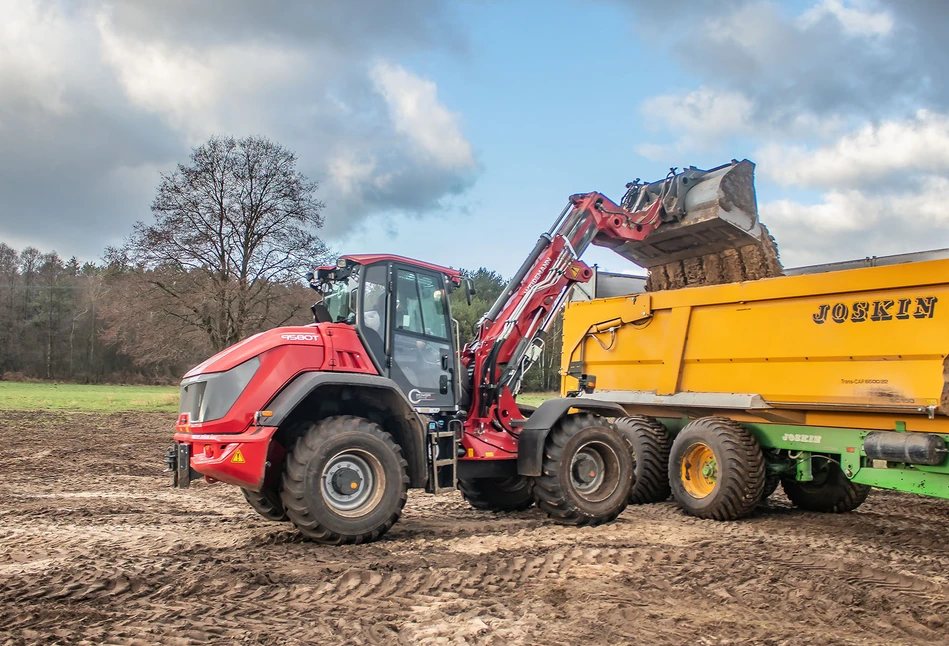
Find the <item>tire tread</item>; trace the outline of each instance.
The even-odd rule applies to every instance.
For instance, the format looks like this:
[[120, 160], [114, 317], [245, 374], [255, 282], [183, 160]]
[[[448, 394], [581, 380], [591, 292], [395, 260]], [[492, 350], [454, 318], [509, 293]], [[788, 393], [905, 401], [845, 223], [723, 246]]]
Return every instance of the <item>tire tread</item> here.
[[[358, 544], [375, 541], [388, 531], [400, 517], [406, 500], [409, 481], [407, 470], [408, 465], [402, 454], [401, 447], [395, 443], [390, 434], [385, 432], [377, 425], [364, 418], [347, 415], [341, 415], [326, 418], [312, 425], [297, 438], [296, 444], [288, 454], [282, 480], [282, 499], [289, 519], [305, 537], [317, 542], [340, 545], [345, 544]], [[305, 481], [308, 461], [311, 455], [318, 451], [322, 442], [337, 434], [356, 432], [372, 435], [383, 441], [395, 454], [400, 465], [401, 479], [401, 493], [396, 510], [381, 524], [371, 531], [354, 534], [344, 534], [332, 531], [322, 526], [308, 508], [305, 497]]]

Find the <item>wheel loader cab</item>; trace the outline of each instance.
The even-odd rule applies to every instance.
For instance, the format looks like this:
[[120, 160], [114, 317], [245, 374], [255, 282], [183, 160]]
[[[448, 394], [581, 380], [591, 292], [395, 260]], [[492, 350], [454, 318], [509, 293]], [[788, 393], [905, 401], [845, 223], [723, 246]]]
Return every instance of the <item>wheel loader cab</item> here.
[[331, 283], [324, 288], [324, 304], [334, 321], [352, 322], [379, 374], [392, 379], [419, 412], [430, 413], [456, 410], [456, 382], [458, 371], [456, 342], [448, 299], [449, 292], [461, 282], [451, 282], [457, 272], [392, 256], [347, 256], [342, 258]]

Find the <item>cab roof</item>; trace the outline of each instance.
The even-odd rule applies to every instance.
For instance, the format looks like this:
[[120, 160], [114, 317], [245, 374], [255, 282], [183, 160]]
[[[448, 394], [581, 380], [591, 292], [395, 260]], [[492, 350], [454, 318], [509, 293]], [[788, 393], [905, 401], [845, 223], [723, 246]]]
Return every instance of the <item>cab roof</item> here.
[[361, 265], [369, 265], [379, 262], [388, 261], [397, 262], [441, 273], [447, 276], [453, 283], [460, 284], [462, 276], [459, 270], [445, 267], [393, 254], [348, 254], [340, 257]]

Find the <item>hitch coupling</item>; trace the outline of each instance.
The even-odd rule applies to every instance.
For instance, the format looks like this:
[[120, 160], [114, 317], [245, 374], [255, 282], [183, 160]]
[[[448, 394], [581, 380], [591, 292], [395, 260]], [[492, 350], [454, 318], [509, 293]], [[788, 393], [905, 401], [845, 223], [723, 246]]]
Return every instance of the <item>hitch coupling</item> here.
[[172, 472], [172, 486], [175, 488], [189, 488], [191, 480], [197, 479], [202, 476], [191, 467], [191, 444], [177, 443], [166, 452], [166, 466], [165, 473]]

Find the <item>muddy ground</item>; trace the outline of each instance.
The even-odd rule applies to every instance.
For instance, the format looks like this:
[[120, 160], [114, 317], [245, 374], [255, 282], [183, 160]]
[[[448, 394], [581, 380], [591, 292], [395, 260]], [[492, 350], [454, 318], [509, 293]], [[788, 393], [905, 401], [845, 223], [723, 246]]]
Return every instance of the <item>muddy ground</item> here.
[[504, 516], [468, 509], [459, 496], [411, 495], [403, 518], [380, 543], [349, 547], [325, 547], [301, 541], [291, 527], [258, 518], [234, 487], [200, 484], [187, 491], [170, 490], [160, 470], [173, 419], [170, 415], [8, 413], [0, 455], [5, 473], [0, 490], [0, 644], [62, 643], [67, 644], [567, 644], [891, 644], [946, 643], [949, 638], [949, 554], [945, 549], [949, 518], [949, 502], [876, 491], [859, 511], [844, 516], [798, 513], [779, 493], [751, 519], [728, 524], [685, 517], [672, 503], [630, 508], [612, 525], [581, 529], [555, 526], [536, 510]]

